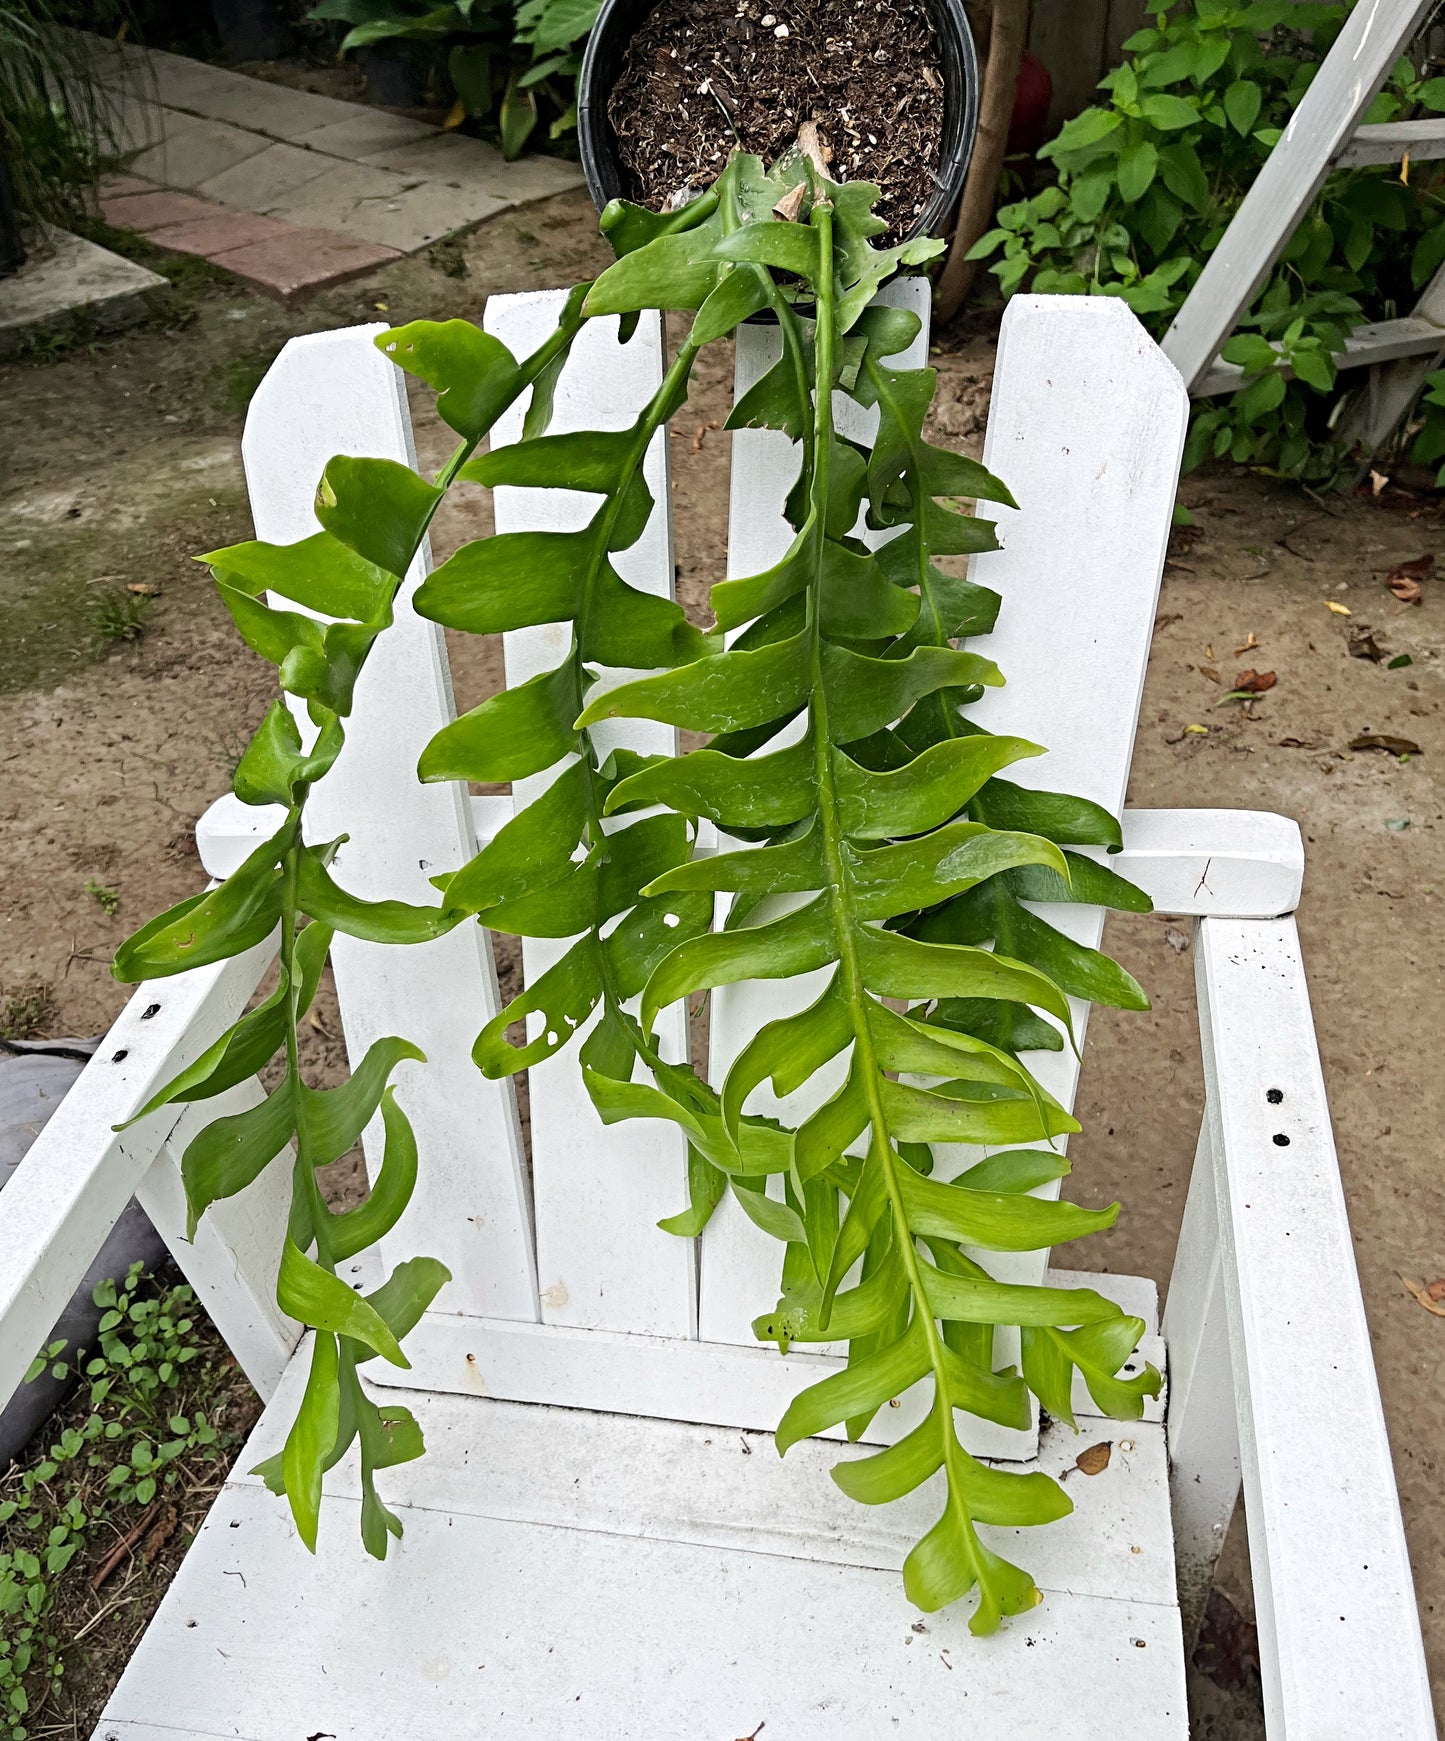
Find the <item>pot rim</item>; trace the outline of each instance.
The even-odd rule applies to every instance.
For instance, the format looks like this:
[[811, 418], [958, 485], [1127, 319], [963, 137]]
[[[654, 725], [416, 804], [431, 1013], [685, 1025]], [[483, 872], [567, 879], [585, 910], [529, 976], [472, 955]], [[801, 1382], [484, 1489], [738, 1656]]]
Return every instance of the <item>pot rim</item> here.
[[[944, 127], [938, 170], [932, 173], [934, 192], [901, 240], [942, 233], [960, 199], [976, 135], [979, 99], [979, 78], [976, 48], [962, 0], [921, 0], [933, 22], [939, 43], [943, 87]], [[577, 136], [587, 189], [600, 212], [612, 198], [624, 197], [607, 111], [607, 100], [623, 50], [658, 0], [605, 0], [587, 42], [577, 86]], [[592, 94], [600, 88], [599, 101]]]

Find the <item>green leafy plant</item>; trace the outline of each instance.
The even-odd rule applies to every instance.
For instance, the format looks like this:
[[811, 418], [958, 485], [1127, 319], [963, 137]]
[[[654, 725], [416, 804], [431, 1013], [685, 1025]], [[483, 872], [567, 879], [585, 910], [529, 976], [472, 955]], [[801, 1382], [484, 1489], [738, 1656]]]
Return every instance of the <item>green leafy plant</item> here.
[[7, 164], [22, 209], [30, 216], [67, 224], [83, 214], [106, 159], [114, 153], [120, 116], [117, 68], [109, 65], [102, 45], [92, 36], [79, 37], [62, 26], [81, 23], [91, 31], [114, 31], [125, 17], [121, 6], [112, 0], [89, 6], [81, 19], [61, 0], [0, 0], [0, 163]]
[[[328, 773], [342, 749], [355, 684], [376, 639], [390, 623], [397, 589], [443, 495], [497, 415], [546, 372], [571, 335], [564, 329], [521, 366], [498, 345], [483, 352], [498, 367], [452, 392], [444, 412], [463, 439], [434, 485], [393, 461], [341, 458], [331, 461], [317, 491], [316, 512], [324, 530], [295, 546], [243, 543], [203, 557], [247, 646], [276, 666], [286, 701], [275, 701], [236, 769], [232, 789], [245, 804], [284, 807], [284, 821], [222, 885], [162, 913], [121, 945], [112, 967], [116, 977], [131, 984], [241, 955], [280, 929], [281, 981], [267, 1001], [245, 1015], [136, 1113], [137, 1119], [175, 1101], [203, 1101], [252, 1076], [279, 1051], [285, 1055], [284, 1078], [261, 1105], [214, 1121], [190, 1142], [181, 1165], [192, 1231], [209, 1204], [242, 1190], [295, 1138], [293, 1201], [276, 1291], [282, 1310], [317, 1331], [308, 1386], [283, 1452], [262, 1466], [269, 1486], [286, 1494], [304, 1540], [315, 1543], [322, 1473], [359, 1438], [363, 1473], [362, 1536], [378, 1558], [401, 1525], [376, 1495], [374, 1472], [422, 1453], [421, 1433], [408, 1409], [376, 1406], [361, 1387], [357, 1367], [376, 1356], [405, 1367], [400, 1342], [450, 1276], [442, 1264], [425, 1256], [406, 1261], [370, 1295], [357, 1296], [335, 1266], [376, 1242], [396, 1223], [414, 1188], [418, 1155], [412, 1130], [388, 1080], [399, 1062], [423, 1057], [405, 1038], [379, 1038], [346, 1083], [323, 1091], [307, 1086], [300, 1071], [296, 1025], [311, 1004], [335, 932], [391, 943], [424, 941], [452, 927], [458, 915], [350, 897], [327, 868], [341, 843], [303, 845], [303, 818], [311, 787]], [[344, 1155], [379, 1109], [385, 1129], [384, 1162], [366, 1202], [339, 1214], [323, 1199], [315, 1170]], [[426, 354], [445, 359], [455, 347], [454, 322], [435, 330]], [[338, 620], [328, 623], [261, 600], [265, 590]]]
[[[1118, 295], [1162, 337], [1304, 94], [1350, 7], [1261, 0], [1242, 5], [1213, 0], [1184, 0], [1125, 41], [1126, 59], [1100, 82], [1107, 100], [1072, 119], [1039, 155], [1053, 162], [1058, 179], [997, 213], [997, 225], [974, 246], [973, 258], [996, 257], [991, 268], [1003, 290]], [[1332, 435], [1340, 386], [1332, 357], [1354, 325], [1403, 313], [1445, 258], [1445, 206], [1438, 164], [1352, 168], [1332, 174], [1222, 353], [1245, 370], [1246, 382], [1227, 400], [1205, 400], [1196, 407], [1186, 452], [1186, 467], [1212, 455], [1291, 476], [1322, 479], [1336, 471], [1340, 456]], [[1445, 78], [1422, 78], [1410, 59], [1401, 59], [1365, 118], [1372, 124], [1445, 110]]]
[[1419, 426], [1412, 443], [1410, 456], [1417, 464], [1438, 465], [1436, 487], [1445, 487], [1445, 448], [1445, 371], [1436, 371], [1427, 376], [1424, 390], [1418, 406]]
[[116, 646], [136, 645], [146, 633], [153, 598], [148, 595], [113, 589], [97, 594], [91, 614], [92, 636], [91, 651], [98, 659]]
[[92, 877], [87, 880], [85, 892], [96, 902], [106, 917], [114, 917], [118, 910], [120, 897], [117, 889], [102, 883], [96, 878]]
[[20, 987], [9, 994], [0, 1005], [0, 1041], [25, 1041], [42, 1035], [57, 1020], [57, 1010], [52, 987], [43, 983]]
[[551, 115], [549, 135], [554, 141], [575, 128], [575, 79], [580, 68], [582, 46], [599, 10], [600, 0], [454, 0], [438, 7], [429, 0], [322, 0], [308, 16], [350, 25], [341, 45], [343, 52], [384, 42], [406, 44], [446, 76], [462, 114], [494, 124], [506, 158], [519, 156], [543, 114], [540, 97]]
[[115, 1535], [124, 1538], [133, 1514], [144, 1524], [148, 1507], [179, 1498], [231, 1455], [239, 1434], [217, 1425], [197, 1400], [224, 1391], [224, 1379], [209, 1361], [190, 1287], [155, 1282], [136, 1264], [121, 1284], [109, 1280], [96, 1287], [93, 1301], [104, 1309], [93, 1350], [73, 1349], [63, 1340], [48, 1345], [30, 1366], [28, 1381], [47, 1373], [59, 1380], [80, 1379], [81, 1401], [66, 1411], [57, 1438], [40, 1453], [30, 1452], [0, 1480], [0, 1735], [7, 1741], [24, 1741], [47, 1702], [54, 1702], [64, 1679], [68, 1641], [58, 1630], [55, 1609], [66, 1582], [80, 1575], [87, 1552]]
[[[1100, 1407], [1137, 1419], [1160, 1375], [1121, 1376], [1144, 1326], [1095, 1291], [996, 1282], [976, 1253], [1038, 1250], [1110, 1225], [1116, 1216], [1033, 1195], [1069, 1170], [1048, 1140], [1079, 1126], [1034, 1078], [1020, 1054], [1067, 1043], [1071, 996], [1145, 1008], [1140, 987], [1104, 955], [1071, 942], [1025, 903], [1077, 900], [1147, 911], [1141, 891], [1069, 847], [1120, 844], [1118, 823], [1093, 803], [1012, 784], [1002, 772], [1041, 747], [981, 729], [966, 710], [1003, 673], [960, 639], [990, 632], [999, 597], [937, 562], [997, 547], [992, 525], [951, 505], [961, 498], [1012, 501], [1002, 481], [922, 436], [936, 374], [894, 365], [919, 329], [916, 316], [871, 304], [883, 281], [939, 252], [931, 240], [876, 249], [875, 187], [834, 183], [807, 152], [772, 169], [738, 153], [709, 192], [667, 216], [617, 202], [602, 217], [618, 261], [568, 297], [557, 333], [523, 363], [466, 322], [415, 322], [378, 338], [384, 352], [439, 393], [438, 412], [464, 439], [434, 486], [385, 461], [332, 460], [317, 498], [323, 532], [294, 546], [245, 545], [207, 557], [247, 641], [280, 665], [284, 687], [307, 700], [321, 735], [305, 763], [286, 709], [277, 706], [236, 775], [240, 797], [291, 806], [282, 831], [219, 889], [141, 932], [118, 963], [127, 977], [236, 952], [281, 919], [286, 976], [275, 998], [206, 1056], [158, 1100], [240, 1078], [287, 1033], [289, 1081], [237, 1134], [197, 1137], [183, 1163], [193, 1211], [243, 1183], [297, 1132], [296, 1225], [318, 1245], [317, 1277], [347, 1241], [316, 1195], [310, 1168], [341, 1151], [294, 1071], [294, 1028], [333, 927], [381, 941], [415, 942], [476, 918], [496, 933], [574, 940], [560, 959], [482, 1028], [473, 1055], [487, 1076], [506, 1077], [578, 1043], [577, 1064], [601, 1120], [663, 1118], [689, 1141], [690, 1201], [662, 1227], [695, 1236], [727, 1191], [780, 1246], [780, 1295], [755, 1328], [770, 1343], [846, 1341], [848, 1365], [797, 1398], [778, 1428], [779, 1449], [842, 1422], [857, 1439], [881, 1406], [922, 1383], [932, 1388], [926, 1419], [897, 1446], [834, 1471], [843, 1489], [866, 1504], [894, 1499], [943, 1469], [946, 1507], [905, 1564], [905, 1590], [927, 1610], [977, 1591], [976, 1632], [1040, 1599], [1030, 1576], [989, 1549], [976, 1526], [1045, 1523], [1071, 1508], [1049, 1476], [990, 1470], [967, 1452], [955, 1412], [1027, 1429], [1034, 1403], [1069, 1422], [1076, 1373]], [[505, 533], [465, 545], [423, 581], [414, 608], [455, 631], [491, 635], [545, 622], [571, 624], [570, 651], [556, 668], [489, 699], [438, 732], [419, 759], [424, 780], [550, 781], [466, 866], [434, 876], [439, 907], [356, 902], [329, 879], [330, 848], [298, 844], [303, 792], [339, 748], [338, 643], [370, 646], [401, 575], [445, 487], [452, 482], [590, 491], [600, 503], [581, 531]], [[713, 587], [714, 630], [702, 633], [673, 602], [632, 589], [614, 567], [655, 511], [641, 463], [656, 432], [683, 407], [698, 354], [764, 310], [779, 324], [783, 357], [734, 407], [730, 427], [780, 429], [795, 440], [801, 463], [785, 509], [795, 537], [777, 565]], [[626, 430], [549, 434], [553, 389], [583, 320], [618, 316], [625, 336], [645, 309], [692, 317], [657, 391]], [[662, 1055], [654, 1034], [660, 1009], [718, 986], [826, 969], [829, 983], [811, 1007], [754, 1034], [719, 1088]], [[280, 1471], [305, 1538], [313, 1542], [321, 1475], [352, 1437], [330, 1399], [340, 1370], [347, 1409], [368, 1407], [353, 1362], [381, 1341], [338, 1324], [286, 1290], [302, 1259], [291, 1243], [282, 1262], [282, 1304], [322, 1330], [306, 1402]], [[600, 748], [593, 728], [632, 717], [712, 734], [708, 747], [676, 758]], [[788, 1094], [831, 1066], [844, 1080], [796, 1129], [747, 1106], [764, 1082]], [[367, 1096], [341, 1134], [356, 1136], [398, 1052], [363, 1062], [339, 1098]], [[530, 387], [521, 441], [474, 454], [496, 414]], [[257, 604], [262, 586], [348, 620], [325, 627]], [[839, 433], [837, 395], [877, 414], [871, 446]], [[946, 1162], [955, 1143], [1003, 1146], [956, 1178]], [[701, 819], [732, 835], [737, 850], [694, 854]], [[420, 1287], [402, 1318], [382, 1313], [398, 1336], [431, 1297]], [[653, 673], [615, 686], [598, 680], [604, 667]], [[731, 896], [723, 928], [711, 927], [717, 894]], [[1016, 1363], [998, 1340], [1017, 1331]]]

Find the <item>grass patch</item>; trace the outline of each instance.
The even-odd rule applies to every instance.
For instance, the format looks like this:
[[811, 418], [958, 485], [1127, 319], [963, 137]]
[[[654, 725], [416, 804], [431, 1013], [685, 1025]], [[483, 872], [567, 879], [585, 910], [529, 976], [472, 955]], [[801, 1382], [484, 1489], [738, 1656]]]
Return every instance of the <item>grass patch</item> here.
[[45, 1037], [56, 1021], [58, 1013], [51, 987], [42, 983], [18, 988], [0, 1003], [0, 1041], [23, 1041]]
[[73, 1351], [60, 1341], [41, 1351], [30, 1372], [80, 1380], [73, 1396], [26, 1452], [0, 1479], [0, 1739], [30, 1741], [45, 1733], [90, 1734], [140, 1625], [154, 1608], [259, 1410], [254, 1394], [184, 1284], [142, 1274], [136, 1264], [122, 1283], [101, 1283], [94, 1300], [104, 1311], [94, 1349]]
[[92, 651], [96, 658], [103, 657], [113, 646], [137, 644], [146, 632], [148, 617], [153, 601], [149, 595], [131, 593], [127, 590], [109, 590], [96, 595], [91, 615]]

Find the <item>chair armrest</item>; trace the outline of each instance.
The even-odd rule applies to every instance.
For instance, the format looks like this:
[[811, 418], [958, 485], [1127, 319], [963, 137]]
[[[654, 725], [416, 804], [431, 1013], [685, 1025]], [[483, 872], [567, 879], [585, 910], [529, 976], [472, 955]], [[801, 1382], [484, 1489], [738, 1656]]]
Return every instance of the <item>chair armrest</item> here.
[[[1084, 849], [1093, 857], [1146, 890], [1159, 911], [1196, 916], [1271, 917], [1294, 910], [1300, 894], [1304, 862], [1299, 828], [1292, 820], [1267, 812], [1227, 810], [1127, 810], [1122, 815], [1123, 851], [1109, 855], [1102, 849]], [[206, 809], [195, 830], [203, 867], [214, 877], [229, 876], [258, 842], [276, 830], [285, 815], [280, 806], [250, 807], [227, 793]], [[477, 842], [484, 845], [512, 814], [512, 800], [505, 796], [481, 796], [471, 799]], [[699, 850], [715, 849], [715, 831], [705, 823]]]
[[181, 1102], [165, 1107], [120, 1133], [112, 1127], [133, 1115], [159, 1087], [196, 1058], [240, 1015], [276, 950], [274, 936], [239, 956], [139, 987], [7, 1183], [0, 1213], [0, 1405], [9, 1399], [127, 1203], [142, 1182], [172, 1130], [188, 1109]]
[[1399, 1741], [1432, 1741], [1436, 1734], [1414, 1590], [1295, 923], [1209, 918], [1199, 928], [1196, 963], [1206, 1087], [1206, 1134], [1217, 1196], [1221, 1262], [1269, 1734], [1290, 1741], [1368, 1735]]
[[1123, 851], [1109, 855], [1102, 849], [1089, 849], [1087, 854], [1148, 891], [1158, 911], [1193, 916], [1267, 918], [1294, 911], [1298, 903], [1304, 874], [1304, 852], [1298, 825], [1291, 819], [1265, 811], [1210, 809], [1125, 809], [1122, 816]]

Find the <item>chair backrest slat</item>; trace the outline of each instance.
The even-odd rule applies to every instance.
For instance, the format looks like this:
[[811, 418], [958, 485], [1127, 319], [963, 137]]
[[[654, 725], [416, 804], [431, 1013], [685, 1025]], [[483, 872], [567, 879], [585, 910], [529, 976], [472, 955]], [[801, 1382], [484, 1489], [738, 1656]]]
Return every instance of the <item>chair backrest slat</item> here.
[[[529, 1071], [529, 1109], [541, 1316], [545, 1323], [686, 1338], [696, 1335], [696, 1243], [661, 1232], [656, 1222], [686, 1205], [686, 1145], [675, 1127], [654, 1120], [603, 1127], [579, 1078], [575, 1045]], [[615, 317], [586, 324], [557, 386], [551, 432], [627, 428], [654, 393], [663, 378], [661, 324], [656, 313], [645, 313], [629, 343], [620, 345]], [[641, 590], [671, 598], [673, 578], [666, 430], [651, 442], [643, 470], [656, 504], [643, 537], [612, 560], [625, 581]], [[600, 498], [582, 492], [501, 487], [494, 494], [497, 532], [580, 529], [596, 511]], [[557, 326], [563, 292], [493, 296], [483, 324], [519, 357], [530, 353]], [[570, 649], [571, 625], [543, 625], [505, 635], [505, 662], [510, 685], [557, 666]], [[675, 731], [654, 722], [621, 722], [593, 734], [603, 749], [623, 745], [647, 753], [676, 753]], [[527, 939], [523, 946], [524, 975], [532, 981], [560, 957], [568, 943]], [[659, 1021], [659, 1039], [670, 1058], [686, 1057], [686, 1013], [677, 1005]], [[524, 406], [519, 404], [500, 420], [491, 437], [494, 448], [520, 439]], [[516, 807], [531, 802], [555, 777], [551, 771], [515, 785]]]
[[[427, 1064], [402, 1063], [394, 1078], [426, 1159], [412, 1203], [382, 1246], [388, 1264], [421, 1252], [440, 1258], [453, 1273], [437, 1309], [532, 1320], [537, 1315], [531, 1227], [515, 1102], [509, 1085], [486, 1082], [469, 1058], [474, 1031], [498, 1008], [489, 941], [470, 924], [428, 944], [402, 949], [337, 936], [332, 958], [348, 1048], [354, 1064], [377, 1037], [400, 1033], [426, 1052]], [[398, 601], [395, 626], [380, 638], [358, 684], [345, 750], [332, 773], [317, 787], [307, 815], [312, 840], [350, 835], [335, 861], [339, 880], [360, 897], [436, 902], [428, 875], [460, 866], [476, 849], [464, 787], [420, 784], [415, 775], [420, 750], [454, 716], [441, 632], [411, 611], [408, 597], [429, 567], [429, 552], [421, 551]], [[326, 462], [336, 453], [416, 463], [402, 375], [372, 344], [378, 325], [293, 338], [272, 366], [251, 404], [242, 442], [257, 537], [289, 543], [317, 531], [312, 497]], [[363, 1139], [372, 1176], [381, 1162], [379, 1118]]]
[[[1011, 487], [1018, 509], [980, 503], [980, 513], [997, 521], [1001, 549], [974, 558], [970, 574], [1003, 596], [997, 627], [982, 645], [1006, 675], [1005, 687], [986, 691], [970, 715], [990, 731], [1020, 735], [1047, 746], [1047, 754], [1011, 766], [1007, 777], [1022, 786], [1068, 792], [1092, 799], [1117, 815], [1123, 808], [1189, 410], [1182, 378], [1125, 305], [1113, 298], [1017, 296], [1008, 304], [1000, 336], [983, 459]], [[1079, 1061], [1068, 1049], [1030, 1054], [1028, 1061], [1045, 1087], [1072, 1109], [1079, 1076]], [[1101, 908], [1057, 906], [1037, 910], [1077, 942], [1098, 948], [1105, 920]], [[997, 1267], [1004, 1279], [1038, 1280], [1045, 1254], [1020, 1254]], [[1082, 1047], [1090, 1006], [1073, 999], [1074, 1028]]]
[[[777, 1244], [756, 1227], [731, 1198], [722, 1200], [702, 1238], [699, 1320], [703, 1340], [753, 1344], [752, 1318], [775, 1297], [778, 1275]], [[777, 430], [738, 430], [733, 435], [727, 575], [732, 579], [763, 571], [780, 559], [794, 535], [782, 509], [801, 462], [797, 446]], [[758, 982], [722, 987], [711, 994], [709, 1075], [721, 1084], [734, 1058], [763, 1023], [804, 1008], [818, 996], [829, 977], [827, 970], [783, 983]], [[776, 326], [756, 324], [740, 327], [736, 338], [735, 397], [740, 397], [782, 355], [781, 337]], [[748, 1101], [751, 1108], [796, 1122], [843, 1083], [847, 1060], [841, 1059], [821, 1070], [799, 1093], [778, 1101], [765, 1084]], [[895, 362], [899, 367], [921, 368], [927, 356], [931, 304], [926, 280], [906, 277], [886, 286], [879, 300], [917, 312], [922, 324], [914, 343]], [[877, 411], [861, 413], [850, 404], [843, 431], [857, 439], [872, 439]], [[781, 1177], [773, 1178], [772, 1190], [781, 1192]]]

